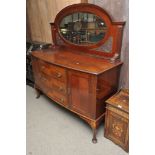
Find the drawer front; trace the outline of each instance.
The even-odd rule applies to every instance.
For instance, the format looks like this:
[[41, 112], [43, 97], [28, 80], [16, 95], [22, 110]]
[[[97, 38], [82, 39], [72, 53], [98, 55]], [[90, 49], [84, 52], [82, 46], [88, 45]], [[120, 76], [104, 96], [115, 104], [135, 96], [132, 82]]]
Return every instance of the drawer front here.
[[109, 111], [113, 112], [114, 115], [115, 113], [121, 116], [122, 116], [123, 119], [123, 117], [127, 119], [129, 118], [129, 117], [128, 113], [125, 112], [121, 110], [111, 106], [107, 105], [107, 107], [106, 107]]
[[111, 111], [107, 110], [106, 115], [105, 133], [105, 137], [106, 137], [110, 139], [117, 144], [121, 146], [124, 150], [128, 151], [128, 119], [125, 118]]
[[45, 93], [47, 93], [48, 92], [50, 88], [49, 81], [49, 77], [47, 75], [41, 74], [40, 75], [39, 80], [35, 82], [38, 87]]
[[32, 69], [34, 77], [35, 83], [38, 83], [40, 81], [40, 77], [39, 64], [39, 60], [37, 58], [33, 57], [32, 58]]
[[66, 95], [67, 93], [67, 88], [66, 83], [60, 81], [47, 75], [43, 73], [41, 73], [40, 81], [39, 81], [41, 86], [43, 87], [41, 88], [46, 87], [50, 90], [48, 91], [56, 92], [61, 95]]
[[40, 71], [40, 60], [36, 59], [38, 58], [32, 57], [32, 65], [33, 73], [35, 81], [35, 85], [39, 88], [45, 93], [47, 93], [48, 89], [48, 81], [46, 77], [42, 76], [42, 75]]
[[63, 95], [66, 95], [67, 93], [67, 88], [66, 83], [60, 81], [53, 78], [51, 78], [50, 81], [50, 85], [52, 88], [52, 90], [57, 92]]
[[40, 60], [36, 60], [38, 61], [34, 61], [33, 66], [35, 67], [33, 67], [35, 71], [34, 73], [36, 78], [35, 83], [38, 88], [40, 88], [40, 90], [56, 102], [57, 102], [63, 105], [67, 106], [67, 87], [66, 82], [67, 84], [66, 75], [66, 70], [60, 67], [58, 67], [54, 65], [52, 65]]
[[50, 64], [47, 63], [43, 61], [40, 61], [40, 71], [45, 74], [49, 75], [49, 76], [54, 78], [60, 81], [65, 82], [66, 82], [66, 70], [63, 68]]
[[59, 93], [55, 91], [51, 91], [47, 93], [48, 96], [54, 100], [54, 101], [64, 105], [67, 106], [67, 97], [66, 96]]

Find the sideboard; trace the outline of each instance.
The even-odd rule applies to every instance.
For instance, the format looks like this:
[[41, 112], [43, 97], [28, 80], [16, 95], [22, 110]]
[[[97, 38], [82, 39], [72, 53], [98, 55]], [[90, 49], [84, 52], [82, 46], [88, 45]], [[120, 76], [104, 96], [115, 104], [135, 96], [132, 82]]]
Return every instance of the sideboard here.
[[93, 143], [97, 143], [96, 130], [104, 118], [105, 114], [105, 100], [115, 93], [118, 88], [120, 70], [123, 63], [120, 60], [121, 43], [123, 30], [124, 22], [113, 22], [111, 18], [107, 12], [101, 8], [92, 4], [75, 4], [65, 8], [61, 11], [57, 15], [54, 23], [51, 23], [51, 28], [53, 43], [52, 47], [50, 48], [39, 51], [34, 51], [32, 54], [32, 64], [35, 82], [35, 88], [37, 91], [37, 99], [40, 95], [42, 93], [49, 97], [49, 98], [70, 111], [76, 114], [88, 123], [93, 130]]

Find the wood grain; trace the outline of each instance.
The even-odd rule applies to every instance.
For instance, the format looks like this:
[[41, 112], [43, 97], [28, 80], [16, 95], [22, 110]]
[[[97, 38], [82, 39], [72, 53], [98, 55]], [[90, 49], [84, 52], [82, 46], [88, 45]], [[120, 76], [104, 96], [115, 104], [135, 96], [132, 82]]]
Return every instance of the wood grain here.
[[[94, 74], [98, 75], [105, 71], [106, 71], [113, 68], [113, 67], [122, 65], [122, 62], [119, 61], [115, 63], [112, 63], [108, 60], [103, 59], [101, 58], [97, 58], [80, 52], [80, 50], [75, 50], [62, 46], [60, 47], [55, 49], [55, 48], [40, 50], [42, 51], [35, 51], [31, 54], [39, 59], [40, 59], [49, 63], [63, 67], [68, 67], [66, 68], [77, 70], [82, 72]], [[112, 76], [111, 78], [113, 78]]]

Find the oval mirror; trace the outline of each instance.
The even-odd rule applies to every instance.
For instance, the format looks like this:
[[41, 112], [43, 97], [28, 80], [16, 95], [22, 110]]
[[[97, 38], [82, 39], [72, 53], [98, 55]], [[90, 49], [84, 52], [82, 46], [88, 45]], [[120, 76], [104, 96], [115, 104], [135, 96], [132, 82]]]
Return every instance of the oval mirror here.
[[88, 46], [94, 44], [96, 44], [101, 41], [104, 37], [107, 31], [107, 27], [105, 22], [99, 17], [94, 14], [90, 13], [82, 12], [77, 12], [79, 13], [75, 13], [65, 16], [61, 21], [59, 27], [59, 31], [62, 37], [66, 40], [77, 45]]

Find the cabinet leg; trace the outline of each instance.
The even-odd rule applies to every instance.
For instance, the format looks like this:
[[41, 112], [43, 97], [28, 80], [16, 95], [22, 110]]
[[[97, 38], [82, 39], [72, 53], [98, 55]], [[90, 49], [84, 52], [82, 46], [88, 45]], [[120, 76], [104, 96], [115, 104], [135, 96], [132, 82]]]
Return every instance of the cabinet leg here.
[[91, 120], [86, 118], [81, 115], [78, 115], [83, 119], [89, 124], [92, 129], [93, 133], [93, 136], [92, 141], [94, 144], [97, 143], [97, 137], [96, 139], [97, 130], [101, 122], [103, 122], [103, 121], [105, 114], [104, 112], [99, 118], [95, 120]]
[[94, 144], [97, 143], [96, 132], [96, 128], [91, 129], [93, 130], [93, 136], [92, 141]]
[[91, 123], [91, 127], [93, 131], [93, 136], [92, 141], [94, 144], [97, 143], [96, 132], [97, 134], [97, 126], [96, 122], [92, 121]]
[[40, 97], [41, 93], [41, 91], [39, 91], [39, 90], [35, 88], [36, 92], [36, 98], [38, 99]]

